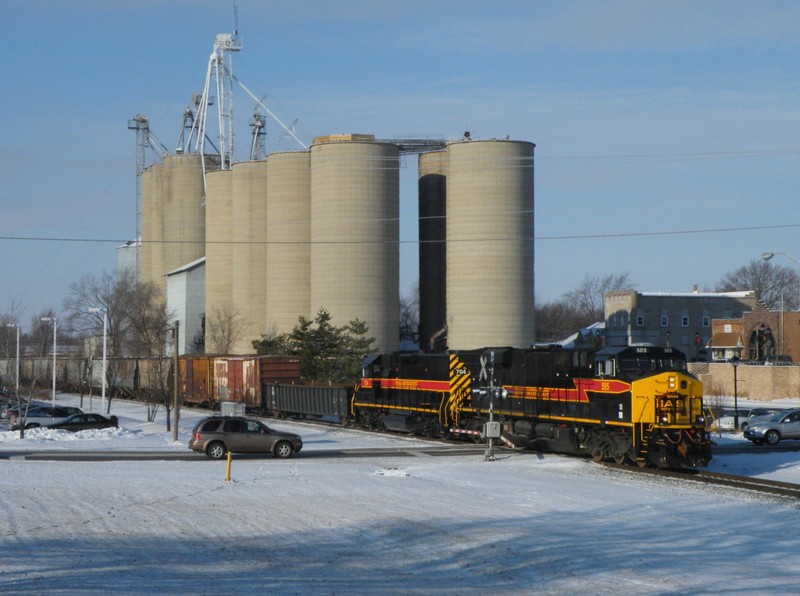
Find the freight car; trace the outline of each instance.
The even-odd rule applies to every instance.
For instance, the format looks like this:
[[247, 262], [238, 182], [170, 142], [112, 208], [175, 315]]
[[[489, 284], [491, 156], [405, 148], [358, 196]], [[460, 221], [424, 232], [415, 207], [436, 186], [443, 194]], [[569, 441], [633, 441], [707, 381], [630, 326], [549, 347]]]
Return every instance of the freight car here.
[[376, 354], [367, 358], [362, 365], [362, 378], [352, 401], [351, 414], [357, 426], [397, 430], [433, 437], [479, 436], [491, 415], [502, 424], [502, 439], [509, 445], [563, 453], [591, 455], [596, 461], [610, 460], [666, 468], [706, 466], [711, 459], [710, 441], [703, 416], [702, 384], [687, 372], [685, 355], [673, 348], [642, 346], [608, 348], [592, 351], [549, 346], [526, 349], [500, 348], [451, 352], [447, 354]]
[[179, 392], [183, 404], [218, 409], [221, 402], [230, 401], [245, 404], [245, 407], [260, 410], [266, 410], [266, 398], [272, 385], [276, 383], [292, 384], [300, 381], [300, 361], [297, 356], [274, 355], [237, 356], [184, 356], [179, 358], [181, 380]]

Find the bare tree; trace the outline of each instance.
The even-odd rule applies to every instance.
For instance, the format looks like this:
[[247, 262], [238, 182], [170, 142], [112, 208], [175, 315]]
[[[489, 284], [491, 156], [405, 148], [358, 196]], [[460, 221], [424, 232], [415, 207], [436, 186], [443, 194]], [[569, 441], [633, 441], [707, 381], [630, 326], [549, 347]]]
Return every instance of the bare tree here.
[[52, 319], [56, 317], [54, 309], [50, 308], [33, 315], [30, 320], [29, 333], [27, 337], [27, 342], [26, 353], [40, 358], [46, 356], [51, 352], [52, 333]]
[[167, 334], [171, 327], [170, 319], [167, 312], [165, 299], [161, 295], [160, 291], [153, 283], [147, 282], [138, 285], [133, 293], [128, 314], [129, 322], [129, 343], [131, 355], [138, 356], [166, 356]]
[[80, 281], [70, 285], [67, 296], [64, 301], [64, 308], [69, 314], [67, 319], [75, 330], [84, 335], [90, 332], [96, 335], [101, 335], [106, 315], [107, 362], [106, 381], [108, 389], [108, 409], [115, 388], [119, 380], [120, 366], [115, 357], [128, 355], [130, 346], [131, 314], [134, 308], [138, 290], [133, 275], [126, 271], [118, 274], [103, 273], [98, 277], [91, 275], [84, 276]]
[[16, 336], [17, 332], [16, 327], [20, 322], [22, 311], [22, 303], [15, 299], [10, 299], [8, 307], [6, 311], [0, 314], [0, 348], [2, 355], [7, 361], [16, 357]]
[[754, 291], [758, 299], [770, 309], [780, 308], [783, 301], [783, 309], [796, 310], [800, 307], [799, 299], [800, 293], [800, 277], [795, 269], [775, 264], [762, 260], [752, 260], [747, 265], [726, 274], [717, 284], [715, 290], [719, 292], [732, 291]]
[[[29, 406], [38, 385], [45, 378], [48, 366], [43, 363], [50, 360], [44, 357], [52, 353], [52, 343], [51, 321], [42, 321], [43, 318], [54, 319], [55, 315], [53, 309], [48, 309], [32, 316], [30, 320], [30, 333], [25, 336], [25, 348], [20, 349], [33, 357], [29, 361], [30, 367], [27, 373], [28, 386], [27, 395], [23, 397], [22, 387], [17, 397], [17, 405], [20, 415], [19, 426], [20, 438], [24, 437], [25, 426]], [[20, 376], [24, 375], [21, 371]]]
[[412, 287], [410, 296], [400, 296], [400, 339], [410, 339], [414, 341], [418, 341], [419, 327], [419, 305], [420, 301], [419, 292], [419, 284], [417, 281]]
[[154, 418], [159, 405], [163, 405], [166, 411], [166, 430], [170, 430], [170, 412], [172, 407], [169, 378], [170, 364], [166, 358], [168, 341], [173, 340], [170, 316], [166, 307], [166, 303], [159, 289], [153, 284], [149, 282], [139, 284], [133, 293], [130, 310], [128, 314], [130, 323], [130, 344], [133, 355], [152, 358], [140, 373], [143, 386], [153, 388], [144, 397], [148, 404], [148, 415]]
[[222, 307], [213, 307], [211, 314], [207, 314], [206, 325], [206, 353], [230, 354], [234, 346], [242, 337], [247, 327], [247, 322], [238, 310], [227, 305]]
[[566, 300], [562, 299], [557, 301], [546, 303], [535, 308], [536, 327], [536, 341], [541, 342], [557, 342], [565, 339], [580, 329], [582, 320], [581, 313]]
[[579, 328], [604, 320], [604, 297], [605, 293], [618, 290], [634, 288], [629, 279], [629, 272], [621, 274], [611, 274], [601, 277], [586, 276], [580, 286], [564, 294], [564, 300], [580, 314]]

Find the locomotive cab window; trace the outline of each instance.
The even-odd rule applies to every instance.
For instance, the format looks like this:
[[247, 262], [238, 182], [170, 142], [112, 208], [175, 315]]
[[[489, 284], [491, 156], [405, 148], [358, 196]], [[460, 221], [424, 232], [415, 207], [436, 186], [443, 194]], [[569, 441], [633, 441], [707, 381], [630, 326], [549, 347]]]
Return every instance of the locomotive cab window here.
[[639, 358], [625, 358], [621, 360], [620, 365], [621, 370], [632, 371], [651, 371], [655, 369], [655, 363], [651, 358], [645, 357], [641, 357]]
[[600, 360], [596, 362], [596, 375], [601, 376], [611, 377], [615, 376], [615, 359], [607, 359], [605, 360]]
[[659, 370], [686, 371], [686, 363], [684, 358], [676, 357], [665, 357], [660, 359], [659, 364]]
[[585, 351], [581, 350], [577, 350], [573, 352], [572, 361], [572, 367], [576, 369], [580, 369], [590, 367], [589, 357], [589, 353]]

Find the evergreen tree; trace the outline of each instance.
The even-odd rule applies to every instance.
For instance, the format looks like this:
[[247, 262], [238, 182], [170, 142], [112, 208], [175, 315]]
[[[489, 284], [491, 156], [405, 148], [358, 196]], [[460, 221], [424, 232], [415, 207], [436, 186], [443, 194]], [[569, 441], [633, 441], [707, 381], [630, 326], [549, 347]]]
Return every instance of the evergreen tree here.
[[368, 326], [362, 321], [356, 319], [341, 327], [332, 324], [332, 315], [321, 307], [313, 320], [301, 315], [298, 319], [298, 323], [290, 333], [278, 335], [265, 335], [259, 340], [253, 341], [253, 346], [258, 354], [276, 354], [283, 353], [299, 356], [301, 365], [301, 378], [310, 381], [353, 382], [358, 377], [361, 360], [374, 349], [374, 338], [368, 336]]

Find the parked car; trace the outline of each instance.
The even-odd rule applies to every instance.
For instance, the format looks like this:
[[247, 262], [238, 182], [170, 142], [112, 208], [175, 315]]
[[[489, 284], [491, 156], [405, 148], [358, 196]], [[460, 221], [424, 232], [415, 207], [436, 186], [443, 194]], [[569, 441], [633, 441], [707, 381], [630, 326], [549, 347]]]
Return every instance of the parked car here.
[[47, 428], [56, 429], [62, 429], [74, 432], [90, 429], [118, 428], [118, 418], [115, 416], [106, 417], [98, 414], [88, 413], [79, 413], [70, 416], [59, 423], [47, 425]]
[[744, 437], [757, 445], [767, 444], [774, 445], [785, 439], [800, 439], [800, 408], [788, 411], [778, 412], [764, 419], [753, 421], [744, 432]]
[[735, 417], [738, 413], [739, 430], [744, 431], [751, 423], [755, 419], [760, 419], [771, 415], [781, 410], [773, 408], [762, 408], [758, 408], [742, 409], [725, 412], [722, 416], [718, 417], [711, 425], [714, 430], [725, 431], [734, 431]]
[[194, 427], [189, 444], [190, 449], [204, 453], [211, 459], [222, 459], [228, 452], [237, 453], [271, 453], [280, 458], [286, 458], [302, 449], [302, 439], [298, 434], [278, 431], [270, 428], [258, 420], [236, 416], [227, 417], [218, 415], [204, 418]]
[[[80, 408], [68, 406], [36, 405], [31, 405], [28, 409], [25, 424], [25, 428], [35, 428], [61, 422], [68, 417], [77, 413], [83, 413]], [[11, 430], [18, 430], [22, 422], [22, 418], [25, 414], [25, 409], [23, 406], [21, 414], [17, 408], [8, 410], [7, 420], [9, 421]]]

